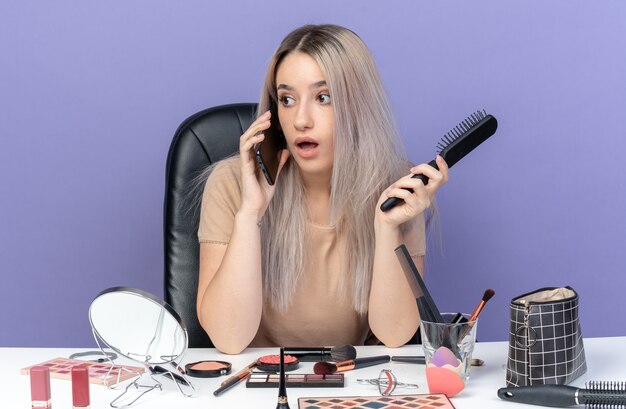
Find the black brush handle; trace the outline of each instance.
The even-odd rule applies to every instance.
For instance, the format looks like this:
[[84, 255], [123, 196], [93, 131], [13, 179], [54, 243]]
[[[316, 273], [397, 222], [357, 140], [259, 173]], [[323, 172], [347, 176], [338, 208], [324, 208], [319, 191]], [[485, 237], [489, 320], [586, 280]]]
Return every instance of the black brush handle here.
[[314, 362], [321, 361], [327, 358], [331, 357], [331, 348], [321, 347], [284, 347], [284, 354], [296, 357], [302, 362]]
[[537, 385], [535, 386], [529, 386], [502, 388], [498, 390], [498, 395], [501, 399], [513, 402], [552, 407], [565, 407], [574, 406], [579, 404], [576, 398], [576, 394], [579, 388], [563, 385]]
[[[399, 204], [403, 202], [403, 200], [395, 197], [391, 197], [386, 199], [381, 206], [381, 211], [385, 212], [389, 210]], [[423, 174], [413, 174], [412, 178], [420, 179], [424, 185], [427, 185], [429, 181], [428, 177]], [[431, 160], [428, 164], [429, 165], [438, 170], [439, 170], [435, 160]], [[407, 188], [402, 188], [407, 190], [413, 194], [413, 189]]]
[[367, 357], [361, 358], [357, 358], [353, 360], [354, 364], [354, 369], [357, 369], [377, 365], [389, 362], [391, 358], [389, 355], [380, 355], [382, 356]]
[[425, 356], [392, 356], [390, 361], [397, 362], [407, 363], [420, 364], [425, 364]]

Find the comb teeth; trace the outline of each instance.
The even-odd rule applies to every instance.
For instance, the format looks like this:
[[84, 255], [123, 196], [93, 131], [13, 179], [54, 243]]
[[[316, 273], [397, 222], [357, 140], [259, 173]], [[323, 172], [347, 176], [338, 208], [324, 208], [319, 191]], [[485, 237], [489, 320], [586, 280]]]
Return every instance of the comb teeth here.
[[440, 142], [437, 143], [436, 148], [438, 149], [437, 154], [441, 153], [444, 149], [457, 139], [461, 137], [464, 133], [468, 131], [475, 125], [487, 116], [485, 109], [479, 110], [472, 114], [460, 123], [441, 138]]
[[626, 409], [626, 382], [610, 381], [591, 381], [586, 384], [586, 389], [584, 392], [586, 399], [586, 403], [585, 407], [588, 409]]
[[612, 381], [590, 381], [586, 384], [586, 388], [590, 391], [607, 391], [626, 392], [626, 382]]

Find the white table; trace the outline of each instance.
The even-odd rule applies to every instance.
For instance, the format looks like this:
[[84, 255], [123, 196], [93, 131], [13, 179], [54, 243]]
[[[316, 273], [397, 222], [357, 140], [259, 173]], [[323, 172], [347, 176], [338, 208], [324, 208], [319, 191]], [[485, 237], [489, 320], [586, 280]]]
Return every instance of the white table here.
[[[197, 391], [197, 398], [184, 398], [171, 381], [163, 380], [163, 390], [150, 392], [133, 407], [142, 408], [221, 408], [270, 408], [276, 405], [277, 389], [256, 389], [246, 388], [243, 382], [218, 397], [213, 397], [213, 392], [225, 377], [207, 379], [191, 378]], [[481, 342], [476, 345], [474, 357], [484, 359], [485, 365], [481, 367], [472, 367], [470, 377], [465, 389], [451, 401], [458, 408], [530, 408], [537, 407], [504, 402], [497, 398], [496, 392], [498, 388], [505, 386], [505, 368], [508, 346], [508, 342]], [[77, 349], [37, 348], [0, 348], [1, 367], [0, 378], [1, 408], [30, 408], [30, 391], [29, 376], [19, 375], [19, 369], [57, 357], [67, 357], [72, 353], [82, 351]], [[345, 388], [292, 388], [287, 390], [291, 409], [297, 409], [297, 397], [308, 396], [372, 396], [378, 393], [376, 386], [358, 384], [356, 378], [376, 378], [381, 368], [391, 368], [400, 382], [420, 384], [420, 390], [396, 388], [397, 394], [427, 393], [428, 389], [425, 377], [425, 366], [400, 363], [389, 363], [382, 365], [345, 372]], [[584, 340], [588, 367], [587, 373], [571, 384], [580, 387], [588, 380], [626, 380], [626, 337], [590, 338]], [[260, 356], [278, 353], [278, 348], [249, 349], [236, 356], [223, 355], [212, 349], [191, 349], [185, 354], [184, 363], [207, 359], [225, 360], [232, 363], [234, 373]], [[53, 409], [72, 408], [70, 381], [51, 379]], [[410, 345], [395, 350], [382, 347], [358, 347], [358, 357], [379, 355], [422, 355], [421, 346]], [[121, 390], [110, 390], [103, 386], [91, 385], [91, 408], [109, 408], [109, 403], [120, 394]], [[312, 373], [313, 363], [301, 363], [296, 373]]]

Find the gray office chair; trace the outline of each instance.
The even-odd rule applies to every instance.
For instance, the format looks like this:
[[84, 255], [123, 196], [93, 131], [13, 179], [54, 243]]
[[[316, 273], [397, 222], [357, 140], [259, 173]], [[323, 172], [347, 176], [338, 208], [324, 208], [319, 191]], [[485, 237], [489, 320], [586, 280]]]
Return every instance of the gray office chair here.
[[255, 117], [256, 103], [241, 103], [214, 107], [199, 112], [186, 119], [178, 128], [171, 143], [167, 159], [164, 210], [164, 275], [165, 299], [181, 317], [187, 329], [189, 338], [189, 348], [213, 347], [212, 342], [199, 324], [196, 311], [196, 304], [199, 264], [199, 244], [197, 238], [198, 221], [197, 213], [189, 212], [190, 188], [194, 178], [209, 165], [226, 157], [237, 151], [239, 146], [239, 137], [249, 126]]

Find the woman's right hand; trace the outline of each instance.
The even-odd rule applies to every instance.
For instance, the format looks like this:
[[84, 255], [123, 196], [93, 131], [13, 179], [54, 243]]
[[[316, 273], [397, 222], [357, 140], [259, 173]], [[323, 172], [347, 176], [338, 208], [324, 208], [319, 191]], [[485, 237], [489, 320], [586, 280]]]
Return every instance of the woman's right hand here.
[[[242, 202], [240, 211], [249, 211], [255, 213], [258, 221], [260, 220], [268, 206], [271, 199], [275, 191], [275, 185], [269, 185], [261, 173], [257, 171], [257, 163], [254, 147], [265, 139], [265, 135], [262, 133], [270, 127], [271, 113], [269, 110], [256, 119], [244, 133], [240, 138], [241, 176], [242, 174]], [[288, 149], [283, 149], [281, 153], [277, 178], [281, 171], [289, 156]]]

